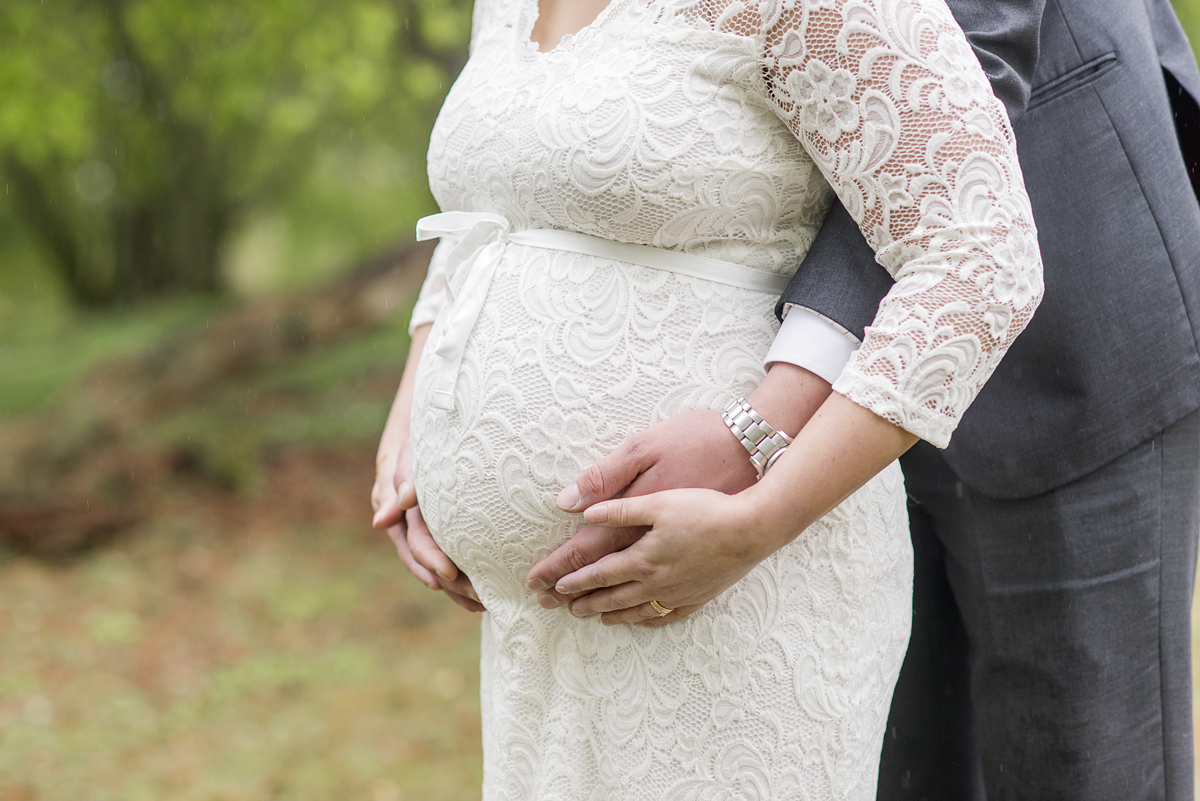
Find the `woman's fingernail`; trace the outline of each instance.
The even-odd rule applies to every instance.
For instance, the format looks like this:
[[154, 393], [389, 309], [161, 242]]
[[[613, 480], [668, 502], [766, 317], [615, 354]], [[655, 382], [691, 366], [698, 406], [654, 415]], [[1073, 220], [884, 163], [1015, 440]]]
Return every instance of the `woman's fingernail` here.
[[373, 527], [378, 525], [383, 516], [383, 509], [378, 510], [373, 517], [372, 524]]
[[538, 601], [541, 606], [546, 609], [553, 609], [558, 607], [561, 605], [561, 601], [554, 595], [548, 593], [538, 594]]
[[478, 603], [480, 600], [476, 592], [471, 588], [467, 588], [466, 592], [468, 597]]
[[587, 615], [579, 604], [572, 604], [570, 608], [572, 614], [577, 617], [587, 617]]
[[578, 488], [576, 484], [572, 483], [561, 492], [557, 499], [557, 503], [560, 508], [566, 511], [572, 512], [577, 511], [581, 501], [581, 496]]
[[544, 590], [548, 588], [548, 584], [540, 578], [529, 578], [527, 584], [528, 588], [536, 592]]
[[410, 489], [412, 485], [406, 481], [401, 483], [397, 489], [397, 503], [399, 503], [400, 499], [404, 498]]
[[441, 572], [435, 570], [434, 572], [443, 580], [447, 582], [451, 582], [453, 580]]

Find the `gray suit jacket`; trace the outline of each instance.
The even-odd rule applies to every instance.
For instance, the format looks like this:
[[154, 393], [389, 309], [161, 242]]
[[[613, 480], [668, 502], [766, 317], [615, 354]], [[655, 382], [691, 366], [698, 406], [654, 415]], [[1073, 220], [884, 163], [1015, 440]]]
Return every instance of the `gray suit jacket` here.
[[[1045, 267], [1046, 294], [1039, 309], [965, 416], [944, 456], [959, 477], [979, 491], [997, 498], [1028, 497], [1084, 476], [1200, 406], [1200, 105], [1200, 75], [1185, 36], [1167, 0], [947, 0], [1014, 121], [1020, 157], [1035, 216]], [[891, 282], [840, 205], [836, 206], [781, 301], [811, 307], [858, 333], [868, 324]]]

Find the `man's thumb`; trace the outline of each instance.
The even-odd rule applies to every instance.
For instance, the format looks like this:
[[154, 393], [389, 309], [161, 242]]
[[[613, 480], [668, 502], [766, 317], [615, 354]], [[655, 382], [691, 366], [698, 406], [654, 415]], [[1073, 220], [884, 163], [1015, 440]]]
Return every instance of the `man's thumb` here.
[[649, 458], [643, 449], [633, 448], [628, 441], [617, 450], [585, 469], [575, 481], [561, 492], [557, 500], [559, 507], [567, 512], [579, 512], [597, 502], [610, 499], [624, 491], [649, 464]]

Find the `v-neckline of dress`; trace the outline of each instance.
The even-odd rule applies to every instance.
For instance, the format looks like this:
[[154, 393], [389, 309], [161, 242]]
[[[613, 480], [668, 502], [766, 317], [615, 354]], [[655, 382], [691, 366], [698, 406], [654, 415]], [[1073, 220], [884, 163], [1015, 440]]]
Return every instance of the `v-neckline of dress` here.
[[570, 49], [580, 41], [585, 39], [597, 28], [607, 21], [617, 7], [623, 5], [627, 0], [611, 0], [603, 7], [592, 21], [573, 32], [564, 34], [554, 46], [547, 50], [542, 50], [540, 44], [532, 38], [534, 29], [540, 16], [540, 0], [526, 0], [525, 24], [521, 26], [520, 34], [524, 52], [531, 58], [550, 57]]

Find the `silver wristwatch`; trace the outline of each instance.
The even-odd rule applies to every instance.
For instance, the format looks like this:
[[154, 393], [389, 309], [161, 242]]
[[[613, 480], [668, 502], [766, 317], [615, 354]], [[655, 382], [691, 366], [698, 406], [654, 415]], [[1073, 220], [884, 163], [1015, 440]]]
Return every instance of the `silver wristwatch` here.
[[730, 403], [722, 413], [722, 418], [733, 434], [750, 454], [750, 460], [757, 472], [757, 478], [761, 479], [792, 442], [793, 438], [782, 431], [777, 431], [754, 410], [744, 398], [738, 398]]

